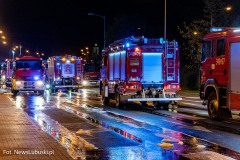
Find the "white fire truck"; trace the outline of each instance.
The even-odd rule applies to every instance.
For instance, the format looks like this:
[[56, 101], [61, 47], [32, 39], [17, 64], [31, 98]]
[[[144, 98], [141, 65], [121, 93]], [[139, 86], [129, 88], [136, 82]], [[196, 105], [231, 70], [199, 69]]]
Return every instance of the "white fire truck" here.
[[231, 111], [235, 110], [240, 112], [240, 84], [239, 86], [240, 78], [240, 28], [212, 28], [210, 33], [204, 36], [204, 40], [202, 50], [201, 62], [200, 75], [200, 84], [201, 82], [200, 91], [200, 98], [204, 100], [204, 104], [207, 104], [208, 112], [210, 118], [216, 120], [220, 120], [226, 117], [232, 117]]
[[146, 105], [147, 101], [152, 101], [155, 107], [167, 109], [169, 104], [173, 101], [181, 100], [181, 98], [177, 98], [176, 94], [180, 89], [179, 69], [180, 65], [179, 60], [179, 49], [176, 41], [166, 42], [162, 42], [161, 39], [148, 39], [143, 37], [131, 37], [115, 41], [104, 50], [102, 54], [102, 67], [101, 72], [100, 91], [102, 96], [102, 100], [105, 105], [109, 104], [109, 99], [111, 98], [115, 99], [117, 107], [122, 107], [124, 103], [131, 103], [138, 100], [142, 105]]
[[47, 71], [47, 78], [50, 84], [51, 89], [55, 92], [56, 91], [60, 90], [64, 91], [69, 90], [78, 90], [78, 88], [80, 88], [82, 72], [82, 66], [80, 57], [73, 56], [69, 55], [65, 56], [57, 56], [49, 57], [47, 63], [48, 68]]

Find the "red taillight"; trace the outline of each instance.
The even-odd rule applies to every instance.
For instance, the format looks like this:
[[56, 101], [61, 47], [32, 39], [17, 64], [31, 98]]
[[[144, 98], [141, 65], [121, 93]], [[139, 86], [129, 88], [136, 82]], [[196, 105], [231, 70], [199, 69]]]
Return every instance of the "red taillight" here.
[[138, 85], [134, 84], [130, 85], [126, 85], [126, 87], [124, 88], [129, 89], [137, 89], [138, 87]]
[[171, 90], [171, 89], [175, 90], [179, 90], [180, 89], [180, 85], [178, 84], [169, 84], [164, 86], [164, 90]]

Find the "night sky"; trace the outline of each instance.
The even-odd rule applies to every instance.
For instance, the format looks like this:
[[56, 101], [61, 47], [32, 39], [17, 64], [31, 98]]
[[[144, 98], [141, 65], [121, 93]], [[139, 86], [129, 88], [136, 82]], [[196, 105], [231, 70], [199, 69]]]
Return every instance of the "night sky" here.
[[[96, 43], [103, 46], [103, 19], [95, 16], [88, 16], [89, 12], [106, 16], [106, 26], [113, 24], [114, 17], [124, 14], [127, 15], [142, 15], [146, 16], [148, 25], [154, 25], [158, 28], [155, 34], [153, 31], [149, 31], [149, 35], [163, 37], [164, 15], [164, 0], [133, 0], [129, 1], [97, 0], [0, 0], [0, 28], [6, 33], [9, 51], [12, 45], [19, 44], [21, 43], [25, 49], [28, 49], [32, 52], [38, 51], [46, 53], [48, 55], [68, 53], [73, 54], [77, 54], [82, 47], [90, 46]], [[177, 26], [183, 24], [183, 21], [190, 21], [199, 18], [203, 16], [203, 0], [167, 0], [167, 37], [177, 39]], [[2, 48], [5, 46], [0, 45], [0, 52], [7, 52]]]

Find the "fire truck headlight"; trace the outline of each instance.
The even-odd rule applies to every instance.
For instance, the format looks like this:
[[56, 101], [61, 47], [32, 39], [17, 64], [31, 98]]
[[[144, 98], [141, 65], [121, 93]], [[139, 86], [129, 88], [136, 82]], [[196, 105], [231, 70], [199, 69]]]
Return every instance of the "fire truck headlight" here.
[[42, 86], [43, 85], [43, 81], [37, 81], [37, 85]]
[[2, 79], [5, 80], [6, 78], [5, 74], [4, 76], [3, 74]]
[[77, 80], [80, 80], [80, 77], [77, 77]]
[[49, 89], [50, 88], [50, 84], [46, 84], [46, 89]]
[[34, 76], [34, 80], [39, 80], [39, 76]]
[[20, 85], [21, 83], [21, 81], [16, 81], [16, 85]]
[[83, 85], [87, 85], [87, 81], [83, 81]]

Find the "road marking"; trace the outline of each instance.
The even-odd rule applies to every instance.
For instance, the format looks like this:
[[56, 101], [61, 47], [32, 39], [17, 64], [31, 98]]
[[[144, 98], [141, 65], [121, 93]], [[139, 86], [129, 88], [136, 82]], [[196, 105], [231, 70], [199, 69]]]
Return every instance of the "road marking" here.
[[204, 101], [196, 101], [185, 99], [184, 99], [180, 102], [184, 101], [193, 102], [197, 102], [202, 103]]

